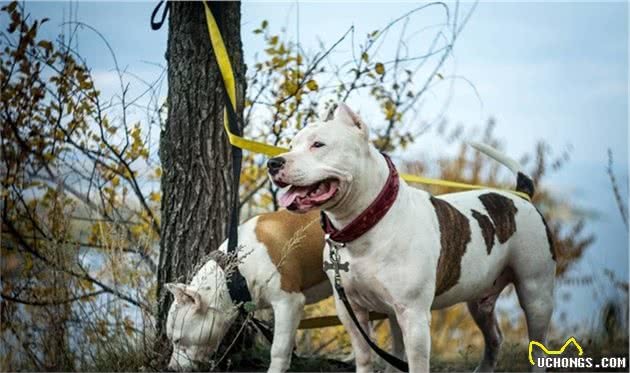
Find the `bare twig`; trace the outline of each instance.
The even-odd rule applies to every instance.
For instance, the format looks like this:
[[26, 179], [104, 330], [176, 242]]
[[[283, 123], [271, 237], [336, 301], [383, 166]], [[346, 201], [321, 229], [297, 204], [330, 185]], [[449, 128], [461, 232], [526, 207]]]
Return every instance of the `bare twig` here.
[[[613, 170], [613, 154], [611, 149], [609, 147], [608, 152], [608, 161], [607, 172], [609, 176], [613, 193], [615, 198], [616, 203], [618, 208], [623, 222], [628, 229], [628, 211], [623, 199], [618, 183]], [[626, 185], [626, 191], [629, 189]]]
[[36, 301], [25, 299], [21, 299], [11, 296], [7, 294], [0, 294], [1, 297], [5, 300], [22, 304], [33, 306], [45, 306], [58, 305], [75, 302], [81, 300], [87, 299], [103, 294], [108, 293], [104, 290], [94, 292], [90, 293], [65, 299], [59, 299], [47, 301]]

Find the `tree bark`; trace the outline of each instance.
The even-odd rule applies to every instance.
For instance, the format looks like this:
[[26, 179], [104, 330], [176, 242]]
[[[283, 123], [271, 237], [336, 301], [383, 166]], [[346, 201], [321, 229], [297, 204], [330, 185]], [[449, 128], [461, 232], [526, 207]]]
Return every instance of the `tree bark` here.
[[[223, 128], [224, 88], [208, 35], [202, 2], [182, 2], [172, 1], [171, 5], [167, 51], [166, 57], [168, 65], [168, 117], [160, 139], [160, 155], [163, 171], [161, 184], [162, 190], [160, 254], [157, 278], [157, 298], [156, 327], [158, 343], [166, 347], [165, 323], [172, 298], [165, 291], [164, 284], [173, 281], [188, 282], [191, 278], [195, 267], [206, 254], [216, 249], [225, 238], [232, 204], [233, 188], [238, 187], [232, 179], [231, 149]], [[210, 2], [211, 8], [219, 26], [230, 57], [235, 75], [237, 95], [237, 115], [241, 120], [245, 85], [245, 70], [240, 33], [240, 2]]]

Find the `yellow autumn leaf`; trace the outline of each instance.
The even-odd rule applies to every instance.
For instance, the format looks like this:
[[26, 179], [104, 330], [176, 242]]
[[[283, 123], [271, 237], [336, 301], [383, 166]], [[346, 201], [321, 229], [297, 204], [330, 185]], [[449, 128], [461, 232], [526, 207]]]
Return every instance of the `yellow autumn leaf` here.
[[309, 90], [313, 91], [317, 91], [319, 88], [317, 83], [315, 80], [311, 79], [306, 84]]
[[24, 271], [27, 273], [29, 273], [33, 266], [33, 262], [31, 256], [29, 255], [24, 257]]
[[156, 192], [151, 192], [149, 196], [149, 199], [154, 202], [159, 202], [161, 198], [160, 194]]
[[133, 323], [129, 318], [125, 317], [124, 321], [123, 319], [123, 324], [125, 332], [125, 333], [128, 337], [132, 336], [133, 332], [134, 332]]
[[37, 43], [38, 46], [48, 50], [51, 50], [52, 48], [52, 44], [51, 42], [46, 40], [43, 40]]
[[272, 199], [270, 195], [266, 194], [263, 194], [260, 198], [259, 205], [265, 207], [272, 203]]
[[375, 68], [376, 73], [380, 74], [378, 75], [383, 75], [385, 73], [385, 69], [383, 64], [379, 62], [380, 63], [376, 63]]
[[79, 280], [78, 284], [80, 288], [87, 291], [89, 290], [93, 290], [94, 288], [94, 286], [92, 282], [88, 280], [82, 279], [83, 280]]
[[391, 101], [387, 101], [384, 106], [386, 119], [389, 120], [391, 120], [394, 116], [396, 112], [396, 109], [394, 105]]
[[290, 95], [293, 95], [297, 92], [298, 88], [297, 84], [291, 81], [287, 81], [286, 83], [285, 81], [285, 88], [286, 92]]

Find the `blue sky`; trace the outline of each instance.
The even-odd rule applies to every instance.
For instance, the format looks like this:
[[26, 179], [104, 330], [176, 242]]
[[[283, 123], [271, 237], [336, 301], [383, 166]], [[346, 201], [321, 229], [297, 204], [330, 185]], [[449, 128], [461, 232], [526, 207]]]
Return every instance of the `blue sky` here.
[[[483, 124], [490, 115], [498, 120], [497, 134], [505, 143], [505, 151], [516, 158], [532, 149], [537, 140], [545, 139], [556, 150], [572, 145], [571, 160], [567, 167], [548, 180], [546, 185], [581, 207], [597, 211], [598, 218], [589, 222], [588, 230], [597, 233], [597, 240], [575, 269], [600, 276], [602, 269], [610, 268], [621, 278], [628, 278], [628, 234], [620, 219], [605, 171], [608, 147], [614, 151], [617, 177], [624, 183], [628, 178], [628, 10], [626, 3], [512, 2], [480, 2], [460, 37], [444, 71], [466, 77], [476, 87], [479, 99], [467, 83], [456, 82], [446, 117], [450, 122], [471, 126]], [[404, 2], [300, 3], [298, 24], [295, 2], [245, 2], [242, 8], [243, 37], [246, 62], [250, 63], [263, 46], [251, 32], [265, 18], [276, 31], [286, 26], [288, 37], [296, 40], [298, 27], [301, 46], [307, 50], [316, 50], [320, 40], [329, 45], [336, 40], [353, 24], [359, 36], [380, 28], [391, 20], [416, 7], [418, 3]], [[73, 4], [78, 20], [91, 25], [103, 33], [115, 50], [120, 65], [147, 79], [155, 78], [160, 70], [150, 63], [165, 65], [166, 29], [151, 32], [148, 22], [154, 2], [126, 3], [79, 2]], [[113, 63], [102, 43], [88, 31], [80, 33], [78, 46], [96, 75], [97, 83], [104, 93], [113, 92], [117, 84], [111, 71]], [[67, 19], [70, 5], [66, 2], [29, 2], [26, 7], [36, 16], [52, 18], [44, 32], [56, 35], [63, 18]], [[560, 289], [574, 294], [567, 310], [576, 320], [592, 317], [593, 289]], [[420, 139], [404, 156], [408, 158], [427, 156], [449, 150], [447, 146], [438, 142]], [[429, 118], [438, 111], [448, 93], [446, 87], [438, 87], [423, 109], [423, 115]], [[408, 27], [412, 30], [434, 22], [442, 15], [436, 8], [413, 17]], [[349, 103], [364, 114], [373, 110], [362, 97], [351, 97]], [[347, 43], [340, 46], [336, 59], [348, 58], [351, 46]], [[386, 45], [380, 52], [383, 57], [394, 52]], [[472, 3], [462, 3], [462, 13], [470, 9]], [[427, 43], [419, 38], [418, 49]]]

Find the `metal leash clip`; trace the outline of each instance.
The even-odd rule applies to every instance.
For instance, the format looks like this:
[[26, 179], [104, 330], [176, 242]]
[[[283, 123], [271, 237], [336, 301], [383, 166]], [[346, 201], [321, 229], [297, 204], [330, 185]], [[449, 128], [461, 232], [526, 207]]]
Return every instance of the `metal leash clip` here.
[[329, 234], [325, 234], [325, 239], [330, 248], [329, 253], [330, 262], [324, 261], [323, 266], [324, 271], [327, 271], [331, 269], [334, 270], [334, 275], [335, 285], [341, 285], [340, 269], [346, 272], [350, 271], [349, 270], [349, 262], [340, 263], [340, 258], [338, 250], [346, 246], [346, 244], [337, 242], [331, 239]]

